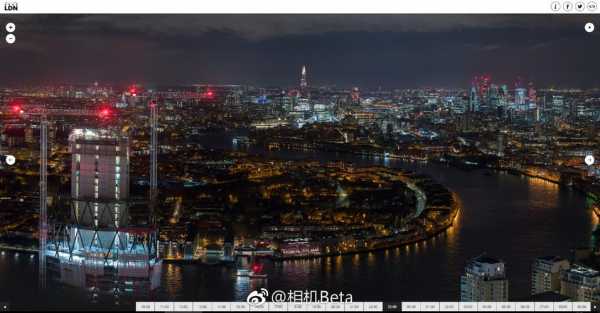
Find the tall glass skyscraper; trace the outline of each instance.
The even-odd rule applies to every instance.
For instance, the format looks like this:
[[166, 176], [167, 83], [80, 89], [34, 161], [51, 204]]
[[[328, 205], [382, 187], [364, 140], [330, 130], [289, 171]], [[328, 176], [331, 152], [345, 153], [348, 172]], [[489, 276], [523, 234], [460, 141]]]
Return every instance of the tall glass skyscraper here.
[[160, 279], [160, 261], [157, 250], [158, 230], [152, 224], [134, 225], [129, 220], [129, 141], [127, 137], [109, 129], [74, 129], [69, 136], [69, 148], [71, 155], [71, 193], [70, 210], [66, 221], [55, 221], [51, 230], [47, 253], [60, 281], [66, 284], [87, 289], [91, 292], [92, 299], [100, 299], [105, 295], [115, 296], [117, 300], [128, 293], [148, 293], [158, 287]]

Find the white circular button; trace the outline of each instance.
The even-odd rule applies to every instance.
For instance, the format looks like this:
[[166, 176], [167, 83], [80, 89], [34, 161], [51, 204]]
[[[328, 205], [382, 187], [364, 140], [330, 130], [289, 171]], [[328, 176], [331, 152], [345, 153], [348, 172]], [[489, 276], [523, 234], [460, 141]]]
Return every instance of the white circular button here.
[[8, 34], [5, 39], [8, 44], [13, 44], [15, 42], [16, 38], [14, 34]]
[[579, 1], [575, 3], [575, 9], [580, 12], [584, 11], [586, 7], [586, 6], [583, 2]]
[[572, 10], [572, 3], [567, 1], [563, 3], [563, 7], [564, 11], [567, 11], [568, 12]]
[[6, 24], [5, 28], [7, 32], [11, 33], [15, 31], [16, 27], [16, 25], [14, 23], [10, 22]]
[[590, 33], [594, 31], [595, 27], [593, 23], [589, 22], [585, 24], [584, 28], [586, 32]]
[[551, 10], [556, 12], [560, 10], [561, 6], [560, 2], [556, 1], [555, 1], [553, 2], [552, 2], [551, 6]]
[[16, 161], [16, 158], [12, 155], [6, 155], [5, 160], [6, 164], [10, 166], [14, 165]]
[[589, 166], [593, 165], [595, 163], [595, 159], [593, 155], [587, 155], [585, 158], [585, 163]]
[[597, 7], [597, 3], [593, 1], [591, 1], [587, 3], [587, 8], [588, 10], [594, 12], [592, 11], [596, 11]]

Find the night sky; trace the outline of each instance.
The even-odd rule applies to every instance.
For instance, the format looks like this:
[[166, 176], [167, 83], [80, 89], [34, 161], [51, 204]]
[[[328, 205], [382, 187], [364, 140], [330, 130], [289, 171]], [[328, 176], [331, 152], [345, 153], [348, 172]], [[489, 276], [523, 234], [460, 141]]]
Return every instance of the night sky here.
[[[540, 87], [600, 87], [600, 17], [583, 15], [227, 15], [1, 15], [3, 35], [4, 24], [11, 21], [16, 23], [16, 44], [0, 43], [0, 86], [13, 86], [52, 83], [85, 84], [95, 82], [115, 84], [143, 83], [149, 86], [202, 83], [226, 83], [284, 87], [297, 85], [301, 64], [307, 64], [309, 85], [358, 86], [362, 88], [465, 87], [474, 75], [487, 72], [495, 83], [513, 84], [518, 75]], [[584, 32], [585, 22], [594, 22], [597, 30], [591, 34]]]

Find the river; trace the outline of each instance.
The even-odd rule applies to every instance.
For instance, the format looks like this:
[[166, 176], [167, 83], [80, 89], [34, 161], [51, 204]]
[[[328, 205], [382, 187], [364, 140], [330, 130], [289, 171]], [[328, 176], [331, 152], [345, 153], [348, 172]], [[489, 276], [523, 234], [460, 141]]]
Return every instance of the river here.
[[[305, 158], [322, 160], [346, 160], [361, 165], [377, 164], [411, 170], [429, 175], [460, 196], [463, 206], [453, 226], [443, 233], [428, 241], [399, 248], [360, 254], [304, 260], [294, 260], [264, 265], [269, 277], [264, 283], [236, 277], [234, 269], [217, 266], [163, 264], [161, 285], [152, 297], [157, 301], [243, 301], [249, 292], [263, 286], [269, 290], [322, 290], [351, 293], [355, 301], [457, 301], [460, 296], [459, 280], [467, 260], [483, 253], [499, 258], [506, 262], [509, 285], [509, 300], [529, 296], [531, 267], [534, 258], [545, 255], [569, 256], [573, 247], [589, 246], [597, 220], [591, 211], [585, 208], [585, 196], [577, 191], [538, 179], [502, 173], [479, 170], [468, 171], [436, 163], [410, 163], [402, 161], [366, 158], [332, 153], [268, 152], [256, 150], [252, 152], [288, 159]], [[36, 260], [30, 254], [6, 252], [0, 256], [0, 302], [9, 300], [14, 309], [30, 307], [34, 296], [39, 306], [87, 309], [98, 308], [89, 304], [85, 292], [50, 282], [49, 291], [37, 295]], [[231, 137], [216, 136], [202, 139], [203, 144], [218, 148], [231, 148]], [[132, 309], [131, 304], [125, 304], [121, 309]]]

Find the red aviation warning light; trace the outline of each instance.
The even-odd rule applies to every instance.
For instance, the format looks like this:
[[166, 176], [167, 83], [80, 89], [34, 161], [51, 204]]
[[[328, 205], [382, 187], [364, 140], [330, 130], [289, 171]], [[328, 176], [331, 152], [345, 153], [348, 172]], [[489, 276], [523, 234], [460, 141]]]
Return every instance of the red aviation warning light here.
[[215, 95], [213, 91], [211, 90], [207, 90], [201, 94], [201, 97], [202, 99], [211, 100], [213, 99]]
[[136, 97], [138, 92], [138, 91], [135, 85], [133, 85], [129, 87], [129, 90], [128, 90], [131, 95], [131, 96]]
[[99, 109], [98, 115], [101, 119], [105, 119], [109, 118], [112, 114], [112, 110], [110, 108], [104, 107]]
[[256, 274], [258, 274], [262, 273], [263, 268], [263, 264], [259, 263], [254, 263], [252, 266], [252, 272]]
[[17, 104], [13, 104], [11, 107], [11, 111], [16, 114], [23, 114], [24, 112], [21, 106]]
[[19, 99], [16, 99], [9, 102], [9, 109], [11, 113], [16, 114], [22, 114], [24, 113], [23, 104], [24, 104], [23, 100]]

